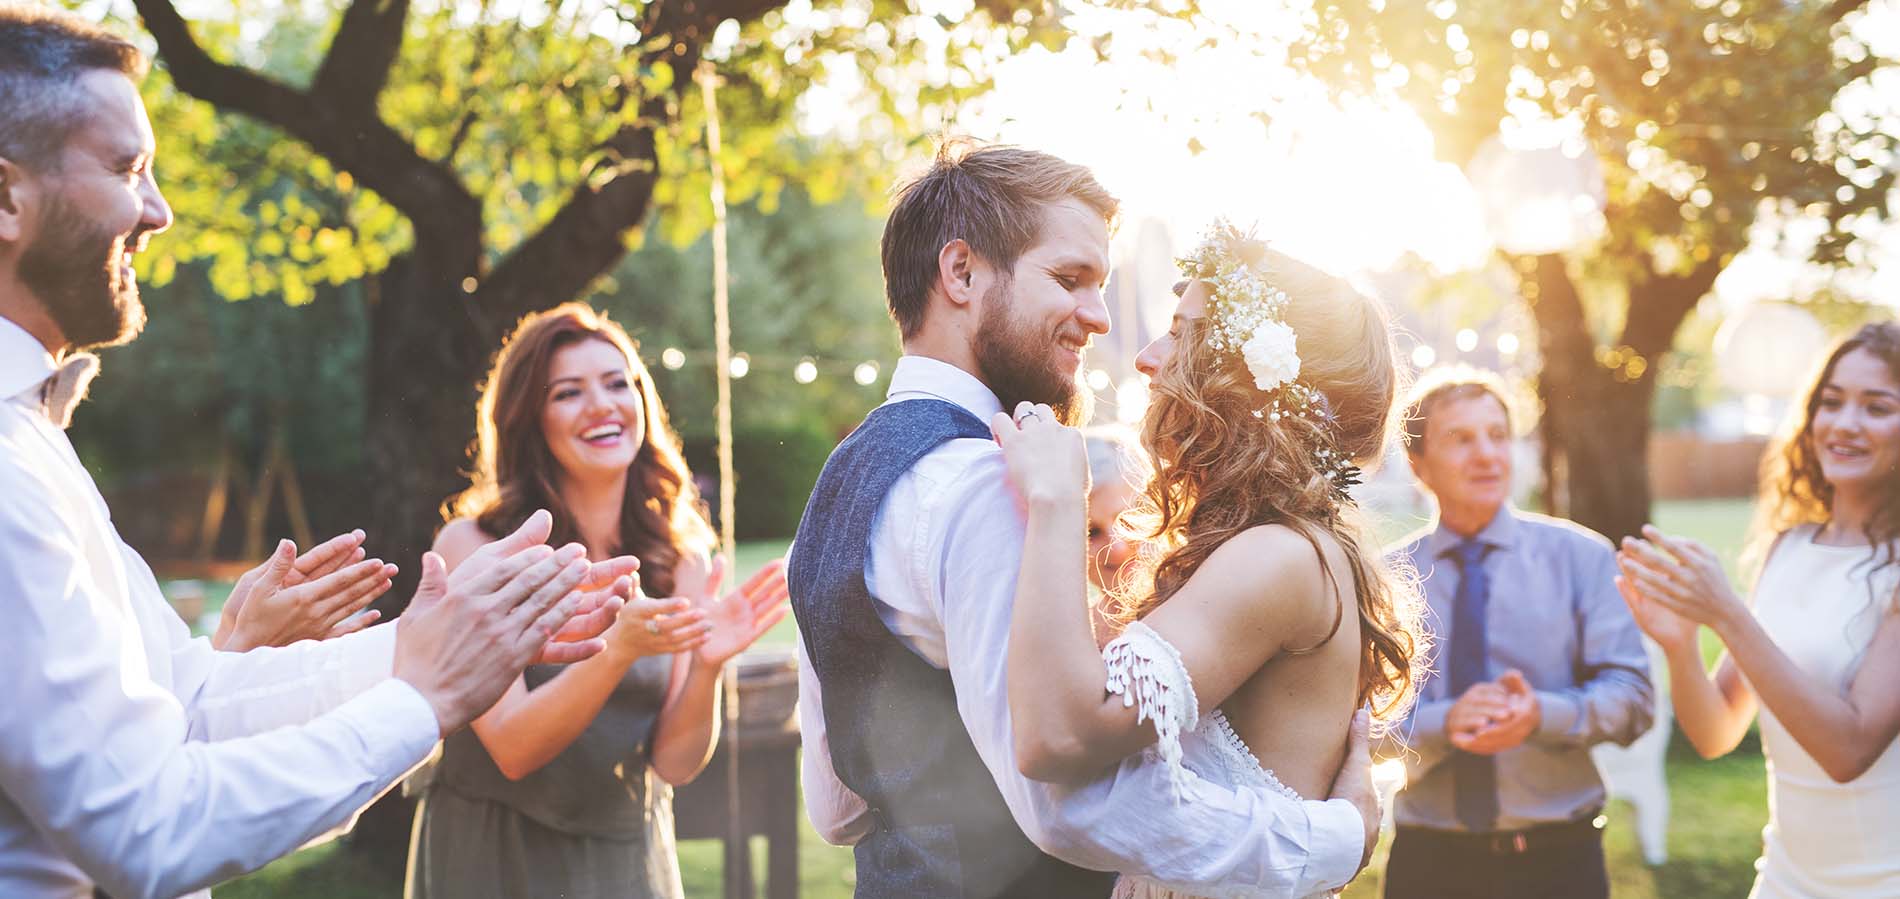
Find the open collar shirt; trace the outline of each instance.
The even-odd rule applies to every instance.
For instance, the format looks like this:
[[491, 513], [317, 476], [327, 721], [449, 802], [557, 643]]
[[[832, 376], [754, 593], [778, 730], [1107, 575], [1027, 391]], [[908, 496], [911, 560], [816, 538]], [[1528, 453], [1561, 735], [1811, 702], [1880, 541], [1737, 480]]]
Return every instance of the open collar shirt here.
[[171, 612], [148, 565], [118, 536], [104, 501], [67, 438], [47, 417], [41, 396], [56, 361], [34, 337], [0, 317], [0, 607], [7, 611], [0, 633], [0, 855], [0, 897], [91, 899], [95, 886], [120, 899], [185, 895], [254, 869], [343, 824], [428, 754], [439, 736], [434, 713], [415, 688], [390, 677], [396, 627], [388, 624], [340, 639], [238, 653], [216, 652]]
[[[1300, 896], [1340, 887], [1356, 873], [1364, 842], [1363, 823], [1346, 800], [1300, 802], [1268, 790], [1231, 791], [1196, 779], [1189, 801], [1176, 800], [1166, 767], [1138, 752], [1094, 782], [1072, 787], [1033, 781], [1021, 775], [1014, 760], [1005, 679], [1011, 612], [1027, 522], [1009, 485], [1002, 452], [990, 439], [958, 439], [935, 448], [893, 484], [873, 526], [865, 576], [881, 620], [901, 642], [952, 678], [963, 723], [1019, 827], [1044, 852], [1082, 868], [1144, 875], [1193, 894], [1229, 896]], [[834, 844], [856, 842], [870, 825], [865, 802], [840, 783], [830, 763], [820, 686], [799, 642], [804, 796], [809, 815], [821, 835]], [[894, 370], [886, 403], [935, 398], [956, 404], [986, 423], [1003, 407], [983, 382], [953, 365], [920, 356], [904, 356]]]

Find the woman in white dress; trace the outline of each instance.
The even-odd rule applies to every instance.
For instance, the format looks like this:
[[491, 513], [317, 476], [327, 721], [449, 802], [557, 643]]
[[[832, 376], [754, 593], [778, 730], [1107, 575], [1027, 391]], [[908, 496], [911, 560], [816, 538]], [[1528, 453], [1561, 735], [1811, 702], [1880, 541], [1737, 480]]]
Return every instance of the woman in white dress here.
[[[1762, 898], [1900, 896], [1900, 700], [1900, 566], [1896, 562], [1900, 524], [1900, 325], [1889, 322], [1865, 326], [1830, 352], [1790, 427], [1766, 458], [1755, 537], [1766, 548], [1751, 611], [1730, 586], [1714, 553], [1698, 543], [1645, 528], [1647, 540], [1627, 539], [1619, 556], [1623, 593], [1640, 625], [1666, 651], [1677, 722], [1704, 758], [1718, 757], [1736, 747], [1760, 706], [1762, 744], [1768, 759], [1771, 813], [1752, 897]], [[1712, 676], [1704, 672], [1697, 639], [1699, 625], [1711, 628], [1727, 649]]]
[[[1027, 406], [992, 423], [1028, 512], [1027, 532], [1008, 649], [1008, 691], [1017, 764], [1026, 776], [1049, 781], [1088, 781], [1133, 752], [1150, 751], [1218, 786], [1264, 785], [1298, 798], [1327, 796], [1364, 705], [1385, 721], [1402, 713], [1422, 646], [1416, 585], [1390, 572], [1346, 489], [1356, 480], [1355, 460], [1377, 460], [1386, 446], [1398, 384], [1390, 333], [1383, 309], [1342, 282], [1222, 226], [1182, 265], [1189, 277], [1169, 332], [1142, 351], [1137, 363], [1153, 385], [1141, 439], [1157, 466], [1131, 516], [1144, 543], [1131, 581], [1110, 590], [1099, 628], [1092, 628], [1085, 577], [1087, 469], [1082, 435], [1059, 425], [1048, 408]], [[1175, 896], [1168, 884], [1124, 876], [1117, 896]], [[1176, 784], [1183, 801], [1196, 800], [1186, 784]]]

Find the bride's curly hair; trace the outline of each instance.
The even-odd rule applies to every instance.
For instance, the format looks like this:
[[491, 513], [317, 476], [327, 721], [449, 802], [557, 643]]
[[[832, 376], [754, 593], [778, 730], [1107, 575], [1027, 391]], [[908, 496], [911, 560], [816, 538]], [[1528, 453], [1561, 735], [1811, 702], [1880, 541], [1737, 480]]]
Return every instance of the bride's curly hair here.
[[[1842, 358], [1859, 349], [1881, 360], [1895, 380], [1900, 382], [1900, 323], [1884, 321], [1866, 324], [1834, 346], [1817, 369], [1803, 397], [1764, 454], [1760, 470], [1757, 509], [1744, 553], [1743, 566], [1757, 575], [1776, 539], [1791, 529], [1804, 524], [1824, 525], [1833, 518], [1834, 487], [1826, 480], [1816, 451], [1813, 428], [1824, 390]], [[1870, 574], [1899, 563], [1895, 547], [1900, 544], [1900, 500], [1882, 503], [1865, 524], [1864, 535], [1875, 550]], [[1891, 499], [1900, 497], [1900, 470], [1887, 472], [1876, 494]], [[1900, 608], [1900, 594], [1888, 598], [1889, 607]]]
[[[1296, 413], [1271, 420], [1253, 415], [1265, 402], [1240, 356], [1208, 345], [1208, 317], [1183, 322], [1172, 357], [1154, 377], [1141, 440], [1155, 462], [1155, 472], [1120, 524], [1146, 538], [1127, 587], [1109, 595], [1108, 617], [1123, 624], [1143, 616], [1176, 593], [1220, 545], [1249, 528], [1276, 523], [1290, 528], [1309, 541], [1336, 596], [1339, 590], [1322, 544], [1322, 534], [1341, 546], [1353, 573], [1352, 590], [1362, 644], [1360, 696], [1380, 723], [1389, 724], [1404, 714], [1418, 681], [1427, 638], [1421, 624], [1423, 603], [1414, 573], [1387, 563], [1368, 521], [1355, 505], [1342, 502], [1314, 452], [1326, 447], [1365, 467], [1379, 462], [1396, 425], [1395, 398], [1401, 391], [1388, 318], [1382, 306], [1335, 277], [1257, 244], [1245, 255], [1267, 282], [1289, 295], [1283, 321], [1296, 332], [1301, 381], [1323, 394], [1333, 415], [1330, 425]], [[1331, 640], [1343, 622], [1343, 602], [1326, 637], [1296, 653], [1311, 652]]]

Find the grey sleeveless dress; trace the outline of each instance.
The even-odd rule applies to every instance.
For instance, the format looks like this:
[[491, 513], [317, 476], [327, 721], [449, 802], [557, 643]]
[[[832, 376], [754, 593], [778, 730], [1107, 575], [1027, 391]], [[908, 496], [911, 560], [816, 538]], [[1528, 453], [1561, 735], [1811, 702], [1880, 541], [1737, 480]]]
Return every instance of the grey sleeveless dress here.
[[[663, 702], [673, 660], [671, 655], [636, 660], [597, 716], [576, 741], [543, 768], [515, 782], [501, 774], [473, 731], [465, 728], [446, 739], [434, 775], [419, 804], [409, 860], [406, 894], [410, 899], [591, 899], [683, 896], [675, 848], [671, 787], [652, 773], [648, 762], [655, 723]], [[526, 685], [533, 691], [556, 675], [562, 666], [535, 666], [526, 670]]]

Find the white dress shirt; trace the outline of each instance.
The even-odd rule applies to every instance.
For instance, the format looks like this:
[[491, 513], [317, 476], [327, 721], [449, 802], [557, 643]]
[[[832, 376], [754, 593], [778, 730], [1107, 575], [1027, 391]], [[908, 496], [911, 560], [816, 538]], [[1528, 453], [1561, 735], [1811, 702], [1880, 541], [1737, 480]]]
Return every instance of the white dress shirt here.
[[149, 568], [118, 536], [103, 500], [66, 437], [42, 411], [42, 385], [55, 363], [35, 337], [0, 317], [0, 601], [6, 624], [0, 631], [0, 765], [0, 897], [90, 899], [95, 883], [117, 899], [178, 897], [256, 868], [347, 822], [429, 753], [439, 734], [434, 712], [414, 688], [390, 677], [396, 627], [387, 624], [342, 639], [240, 653], [219, 653], [189, 631], [167, 605]]
[[[1340, 887], [1356, 873], [1365, 841], [1361, 817], [1345, 800], [1301, 802], [1268, 790], [1232, 791], [1189, 775], [1188, 796], [1177, 801], [1168, 768], [1146, 752], [1133, 755], [1104, 777], [1086, 785], [1066, 786], [1033, 781], [1020, 774], [1014, 759], [1005, 678], [1012, 605], [1026, 526], [1023, 510], [1010, 488], [1002, 452], [991, 439], [957, 439], [934, 449], [894, 483], [873, 526], [865, 576], [881, 619], [897, 638], [928, 662], [951, 673], [962, 722], [1017, 822], [1034, 845], [1056, 858], [1086, 868], [1146, 876], [1189, 893], [1228, 896], [1299, 896]], [[837, 845], [855, 842], [870, 828], [865, 802], [839, 781], [831, 765], [819, 687], [800, 640], [800, 715], [804, 749], [802, 775], [806, 809], [821, 836]], [[894, 370], [886, 403], [933, 398], [954, 402], [987, 423], [1002, 405], [981, 381], [955, 366], [920, 356], [904, 356]]]

